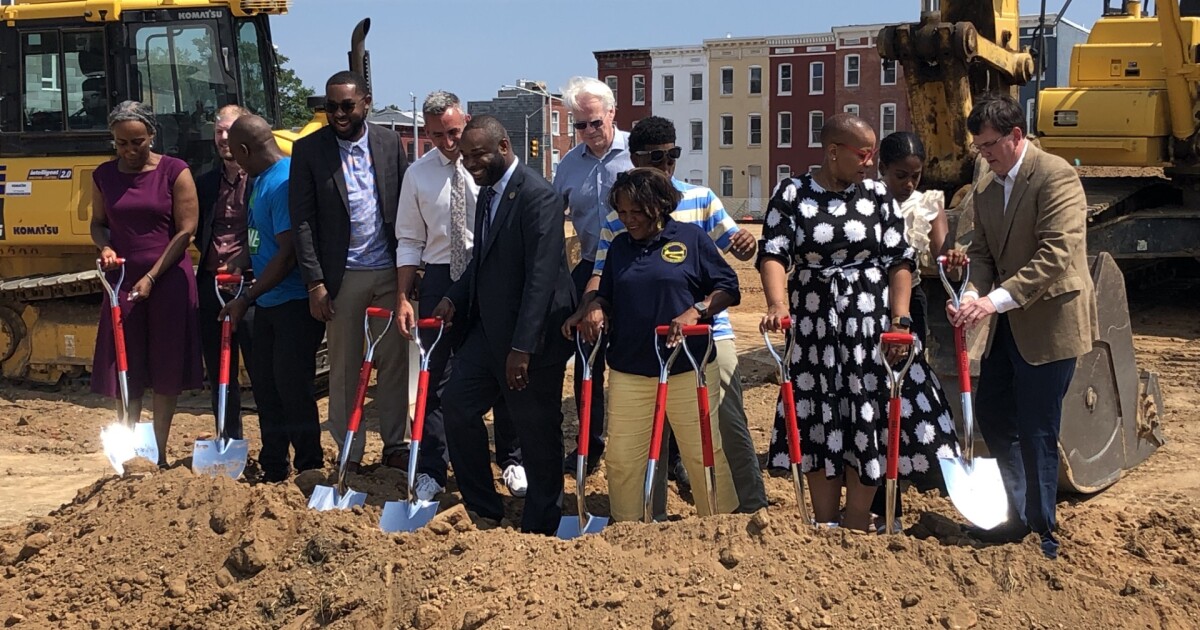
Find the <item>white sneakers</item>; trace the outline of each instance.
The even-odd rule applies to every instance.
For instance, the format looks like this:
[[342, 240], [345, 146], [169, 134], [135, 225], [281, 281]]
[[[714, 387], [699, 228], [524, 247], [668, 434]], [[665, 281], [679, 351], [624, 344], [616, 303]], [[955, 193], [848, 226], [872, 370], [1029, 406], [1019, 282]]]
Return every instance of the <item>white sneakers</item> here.
[[433, 501], [438, 494], [444, 492], [445, 488], [437, 483], [432, 477], [427, 474], [422, 473], [417, 476], [414, 486], [416, 499], [420, 501], [427, 502]]
[[511, 465], [506, 467], [502, 474], [502, 479], [510, 494], [515, 497], [524, 497], [528, 488], [528, 484], [523, 466]]

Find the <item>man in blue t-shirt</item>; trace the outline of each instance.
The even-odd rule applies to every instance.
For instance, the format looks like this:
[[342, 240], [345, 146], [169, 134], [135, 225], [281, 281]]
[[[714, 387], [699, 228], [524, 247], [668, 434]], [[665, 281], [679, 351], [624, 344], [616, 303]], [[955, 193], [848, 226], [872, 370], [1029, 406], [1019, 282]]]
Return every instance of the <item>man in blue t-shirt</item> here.
[[243, 170], [256, 179], [249, 202], [248, 239], [251, 263], [256, 281], [239, 298], [228, 303], [219, 316], [230, 315], [235, 327], [251, 304], [257, 308], [252, 330], [257, 344], [250, 370], [253, 392], [258, 407], [262, 444], [259, 460], [265, 482], [281, 482], [289, 478], [289, 445], [294, 452], [291, 465], [297, 472], [324, 467], [315, 390], [316, 355], [326, 327], [310, 315], [306, 290], [297, 266], [288, 201], [289, 159], [278, 148], [269, 124], [260, 116], [242, 115], [229, 130], [229, 144], [234, 157]]

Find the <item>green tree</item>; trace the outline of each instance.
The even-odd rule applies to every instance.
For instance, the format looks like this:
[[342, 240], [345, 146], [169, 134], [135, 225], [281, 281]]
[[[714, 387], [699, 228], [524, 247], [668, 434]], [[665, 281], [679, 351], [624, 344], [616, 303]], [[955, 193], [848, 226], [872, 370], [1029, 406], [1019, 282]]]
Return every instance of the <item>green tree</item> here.
[[314, 90], [306, 86], [293, 69], [287, 67], [289, 59], [281, 54], [277, 54], [278, 64], [277, 82], [279, 91], [280, 107], [282, 117], [281, 128], [288, 129], [304, 125], [311, 119], [312, 113], [307, 104], [307, 99], [315, 94]]

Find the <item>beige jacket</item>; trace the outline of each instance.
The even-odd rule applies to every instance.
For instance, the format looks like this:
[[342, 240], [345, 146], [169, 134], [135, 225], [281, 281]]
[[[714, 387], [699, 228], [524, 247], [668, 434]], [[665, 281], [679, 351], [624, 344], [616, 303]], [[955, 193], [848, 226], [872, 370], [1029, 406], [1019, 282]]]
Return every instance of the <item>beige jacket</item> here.
[[971, 260], [969, 289], [985, 295], [998, 285], [1008, 291], [1019, 307], [1006, 313], [1018, 348], [1026, 362], [1039, 365], [1088, 353], [1099, 336], [1095, 297], [1086, 257], [1086, 199], [1078, 174], [1065, 160], [1029, 145], [1016, 177], [1006, 212], [1004, 204], [1004, 186], [986, 169], [974, 184], [975, 236], [968, 250]]

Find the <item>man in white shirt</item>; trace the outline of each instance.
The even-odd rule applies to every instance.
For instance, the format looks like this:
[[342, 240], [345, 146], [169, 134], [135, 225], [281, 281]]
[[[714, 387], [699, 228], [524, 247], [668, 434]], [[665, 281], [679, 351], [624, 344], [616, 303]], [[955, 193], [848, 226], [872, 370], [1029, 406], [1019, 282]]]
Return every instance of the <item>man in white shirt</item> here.
[[[462, 165], [459, 139], [470, 117], [464, 113], [459, 98], [452, 93], [440, 90], [430, 93], [423, 105], [425, 128], [438, 151], [429, 152], [413, 163], [405, 173], [397, 211], [397, 320], [401, 333], [411, 340], [417, 319], [429, 317], [449, 286], [461, 276], [471, 258], [476, 204], [479, 187]], [[427, 395], [425, 423], [415, 488], [419, 500], [431, 500], [445, 488], [448, 462], [441, 401], [442, 390], [451, 373], [449, 360], [462, 332], [452, 327], [447, 329], [430, 359], [430, 387]], [[501, 401], [493, 411], [495, 418], [496, 461], [503, 472], [502, 476], [511, 494], [522, 497], [528, 485], [520, 462], [520, 449], [507, 410]], [[427, 348], [437, 334], [433, 330], [421, 334]], [[418, 271], [423, 268], [423, 275], [418, 282]], [[419, 302], [415, 310], [411, 299]]]

